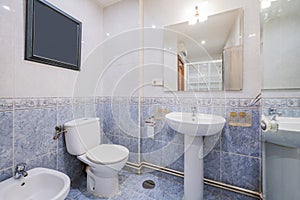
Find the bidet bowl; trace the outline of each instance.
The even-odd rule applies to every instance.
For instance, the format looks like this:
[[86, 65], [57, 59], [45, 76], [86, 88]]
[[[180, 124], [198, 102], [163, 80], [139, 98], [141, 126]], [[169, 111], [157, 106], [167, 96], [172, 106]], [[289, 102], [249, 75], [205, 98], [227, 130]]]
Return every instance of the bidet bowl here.
[[13, 177], [1, 182], [0, 183], [0, 198], [4, 200], [21, 200], [19, 199], [26, 200], [64, 200], [67, 196], [69, 192], [70, 188], [70, 181], [69, 177], [65, 174], [55, 170], [44, 168], [35, 168], [28, 171], [28, 176], [17, 179]]

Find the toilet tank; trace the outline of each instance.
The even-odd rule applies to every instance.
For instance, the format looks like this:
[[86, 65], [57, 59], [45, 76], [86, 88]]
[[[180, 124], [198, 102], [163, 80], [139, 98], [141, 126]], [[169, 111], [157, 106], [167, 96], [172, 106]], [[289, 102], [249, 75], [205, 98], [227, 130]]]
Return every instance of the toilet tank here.
[[81, 119], [76, 119], [68, 122], [64, 124], [64, 128], [68, 131], [64, 134], [65, 138], [67, 150], [70, 154], [75, 155], [80, 155], [84, 154], [88, 150], [100, 144], [100, 131], [99, 118], [79, 118]]

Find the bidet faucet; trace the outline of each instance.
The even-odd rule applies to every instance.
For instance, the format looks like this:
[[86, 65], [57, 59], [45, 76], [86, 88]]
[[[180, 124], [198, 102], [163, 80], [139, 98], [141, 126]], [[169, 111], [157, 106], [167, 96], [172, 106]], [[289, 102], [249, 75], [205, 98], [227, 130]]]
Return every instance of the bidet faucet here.
[[192, 112], [192, 115], [193, 117], [196, 116], [197, 108], [196, 106], [192, 106], [191, 108]]
[[276, 107], [270, 107], [268, 110], [269, 115], [271, 116], [271, 120], [276, 120], [276, 117], [282, 115], [282, 113], [278, 111]]
[[18, 165], [17, 163], [15, 170], [15, 174], [14, 178], [17, 179], [21, 178], [22, 176], [25, 177], [29, 174], [25, 171], [26, 165], [26, 163], [19, 163]]

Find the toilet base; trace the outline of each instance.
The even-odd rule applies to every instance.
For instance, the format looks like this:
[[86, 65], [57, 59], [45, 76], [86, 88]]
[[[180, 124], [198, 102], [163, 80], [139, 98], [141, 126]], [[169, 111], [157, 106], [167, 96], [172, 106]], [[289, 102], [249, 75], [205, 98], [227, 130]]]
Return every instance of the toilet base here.
[[97, 196], [108, 198], [112, 197], [118, 194], [119, 192], [119, 185], [118, 174], [116, 174], [116, 176], [108, 178], [100, 177], [98, 177], [93, 174], [89, 168], [87, 170], [87, 191]]

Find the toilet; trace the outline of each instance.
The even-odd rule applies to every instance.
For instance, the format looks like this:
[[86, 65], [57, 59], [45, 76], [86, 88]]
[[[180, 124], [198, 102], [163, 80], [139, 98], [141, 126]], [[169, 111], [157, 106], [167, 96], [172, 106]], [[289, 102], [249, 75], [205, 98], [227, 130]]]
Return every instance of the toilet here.
[[129, 154], [129, 150], [125, 147], [120, 145], [110, 144], [101, 144], [99, 118], [80, 118], [68, 122], [63, 125], [66, 130], [65, 137], [67, 150], [71, 155], [76, 155], [79, 160], [88, 165], [87, 170], [87, 190], [97, 196], [109, 198], [115, 196], [119, 191], [119, 186], [118, 173], [125, 165], [128, 159]]

